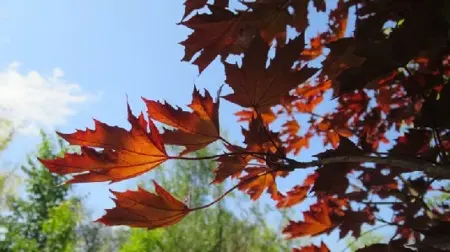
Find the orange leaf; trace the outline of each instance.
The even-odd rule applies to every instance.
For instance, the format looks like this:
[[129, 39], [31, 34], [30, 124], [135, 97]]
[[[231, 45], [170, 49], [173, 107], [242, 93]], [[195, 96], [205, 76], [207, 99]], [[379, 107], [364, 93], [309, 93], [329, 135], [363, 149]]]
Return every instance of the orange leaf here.
[[326, 203], [318, 203], [310, 207], [310, 211], [303, 213], [304, 217], [304, 221], [294, 222], [290, 221], [287, 227], [283, 230], [283, 234], [288, 234], [290, 239], [298, 237], [309, 236], [315, 236], [325, 232], [329, 230], [334, 227], [329, 215], [329, 209]]
[[298, 112], [303, 113], [310, 113], [313, 111], [313, 107], [312, 104], [308, 103], [305, 103], [301, 101], [299, 101], [295, 103], [295, 105], [297, 109]]
[[327, 131], [330, 127], [331, 122], [328, 120], [322, 120], [318, 125], [318, 129], [321, 131]]
[[348, 137], [346, 138], [353, 136], [354, 133], [349, 129], [347, 128], [340, 128], [335, 131], [340, 135], [344, 137]]
[[310, 188], [313, 183], [318, 176], [316, 172], [306, 178], [305, 182], [301, 185], [296, 186], [291, 190], [287, 192], [287, 196], [283, 196], [283, 197], [277, 204], [277, 208], [284, 208], [291, 207], [301, 202], [305, 199]]
[[345, 35], [348, 19], [348, 8], [347, 4], [345, 0], [339, 0], [336, 8], [330, 12], [329, 16], [330, 18], [329, 26], [332, 33], [330, 40], [334, 40], [343, 38]]
[[191, 210], [183, 203], [174, 198], [170, 193], [153, 181], [155, 188], [156, 194], [151, 193], [139, 187], [137, 191], [113, 192], [115, 191], [110, 191], [115, 195], [116, 199], [114, 199], [116, 206], [115, 208], [106, 210], [106, 214], [96, 221], [109, 226], [116, 225], [125, 225], [133, 227], [141, 227], [151, 229], [172, 225], [177, 223], [187, 215]]
[[334, 130], [331, 130], [327, 131], [327, 141], [334, 147], [332, 148], [337, 148], [339, 144], [339, 134], [337, 134]]
[[316, 86], [306, 85], [300, 88], [297, 88], [296, 90], [296, 94], [301, 97], [304, 98], [310, 98], [321, 95], [325, 92], [331, 88], [331, 81], [327, 80], [327, 81], [322, 82]]
[[292, 51], [302, 51], [304, 44], [304, 34], [302, 34], [283, 47], [277, 49], [276, 56], [271, 62], [269, 68], [266, 68], [267, 55], [270, 47], [258, 36], [256, 36], [249, 48], [243, 59], [242, 67], [240, 68], [236, 65], [225, 63], [226, 77], [226, 83], [233, 89], [233, 93], [225, 96], [224, 98], [231, 102], [244, 107], [251, 108], [255, 108], [259, 111], [264, 111], [268, 108], [281, 103], [280, 97], [287, 95], [291, 90], [311, 77], [319, 69], [304, 67], [300, 70], [292, 70], [291, 68], [294, 62], [300, 57]]
[[288, 121], [281, 126], [284, 128], [281, 132], [282, 135], [288, 134], [289, 135], [296, 135], [297, 133], [300, 129], [300, 125], [299, 125], [297, 120], [290, 120]]
[[297, 204], [301, 202], [305, 199], [308, 192], [310, 188], [310, 186], [295, 186], [293, 189], [287, 192], [287, 196], [277, 203], [277, 208], [287, 208]]
[[312, 245], [300, 248], [295, 248], [294, 247], [293, 252], [328, 252], [330, 251], [328, 247], [322, 242], [320, 246], [321, 247], [319, 247]]
[[181, 154], [181, 155], [201, 149], [220, 138], [218, 111], [219, 107], [219, 101], [214, 102], [208, 91], [205, 92], [205, 96], [201, 96], [197, 89], [194, 87], [192, 102], [189, 106], [194, 112], [187, 112], [180, 109], [181, 108], [176, 109], [166, 103], [163, 104], [158, 102], [144, 99], [148, 109], [148, 113], [151, 118], [160, 122], [176, 128], [176, 130], [166, 130], [163, 134], [164, 144], [185, 146], [185, 150]]
[[295, 136], [289, 139], [284, 143], [287, 143], [288, 144], [287, 149], [288, 152], [293, 151], [294, 153], [292, 154], [296, 155], [304, 148], [309, 148], [309, 143], [312, 136], [312, 134], [308, 132], [304, 137], [301, 137]]
[[278, 190], [276, 184], [275, 180], [276, 176], [283, 176], [287, 173], [279, 171], [277, 172], [271, 172], [274, 171], [265, 167], [250, 167], [245, 169], [248, 174], [240, 178], [241, 182], [239, 186], [239, 190], [244, 191], [249, 194], [252, 200], [257, 200], [262, 194], [267, 187], [267, 192], [271, 194], [272, 199], [276, 200], [280, 199], [281, 195]]
[[323, 39], [321, 35], [319, 35], [311, 39], [310, 46], [311, 48], [304, 49], [301, 54], [301, 59], [306, 60], [312, 60], [322, 55], [324, 44], [322, 43], [322, 39]]
[[[253, 109], [249, 109], [251, 110], [244, 109], [235, 113], [235, 115], [239, 117], [238, 122], [245, 122], [245, 121], [249, 122], [258, 115]], [[259, 111], [264, 123], [269, 124], [276, 120], [277, 118], [276, 116], [271, 109], [267, 109], [266, 111]]]
[[[73, 177], [74, 178], [66, 183], [95, 182], [108, 181], [115, 182], [137, 176], [154, 168], [168, 159], [162, 139], [157, 129], [151, 120], [147, 123], [142, 113], [137, 119], [132, 113], [128, 104], [128, 120], [133, 127], [128, 131], [122, 128], [109, 126], [94, 119], [95, 125], [95, 130], [86, 129], [86, 131], [77, 130], [75, 133], [69, 134], [57, 133], [72, 145], [81, 145], [81, 154], [72, 154], [66, 153], [63, 158], [57, 158], [53, 160], [39, 160], [52, 172], [60, 175], [82, 173]], [[102, 152], [86, 146], [98, 148], [104, 148]], [[147, 127], [151, 129], [147, 133]]]
[[247, 164], [247, 162], [244, 157], [236, 155], [232, 155], [234, 156], [222, 156], [217, 159], [220, 163], [218, 167], [213, 172], [217, 175], [212, 183], [219, 183], [223, 182], [226, 178], [231, 177], [235, 177], [239, 176], [244, 169]]
[[247, 145], [247, 149], [256, 152], [265, 152], [270, 151], [275, 153], [281, 145], [281, 141], [279, 138], [279, 134], [269, 130], [267, 126], [264, 123], [262, 117], [256, 117], [258, 118], [253, 118], [249, 125], [249, 130], [242, 129], [242, 133], [245, 137], [245, 141], [244, 141]]

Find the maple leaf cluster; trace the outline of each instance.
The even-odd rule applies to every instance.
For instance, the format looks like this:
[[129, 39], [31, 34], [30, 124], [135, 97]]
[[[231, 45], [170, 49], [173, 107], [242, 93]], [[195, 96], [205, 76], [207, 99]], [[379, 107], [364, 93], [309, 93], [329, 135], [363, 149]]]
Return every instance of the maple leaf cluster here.
[[[53, 173], [74, 175], [70, 183], [98, 182], [105, 181], [115, 182], [138, 176], [155, 168], [166, 161], [175, 159], [196, 160], [212, 159], [217, 163], [213, 184], [235, 179], [237, 183], [222, 196], [205, 206], [190, 207], [175, 198], [155, 182], [156, 194], [140, 189], [136, 191], [114, 192], [116, 205], [97, 221], [109, 225], [126, 225], [151, 229], [174, 224], [191, 212], [210, 206], [235, 189], [245, 192], [255, 201], [267, 192], [280, 209], [299, 205], [307, 198], [315, 198], [316, 202], [303, 213], [303, 220], [289, 222], [282, 232], [290, 239], [307, 236], [316, 237], [339, 230], [340, 239], [349, 236], [360, 237], [363, 225], [384, 224], [395, 228], [395, 234], [387, 243], [368, 246], [360, 251], [444, 251], [450, 248], [450, 214], [448, 202], [431, 206], [427, 201], [431, 192], [448, 193], [441, 186], [450, 179], [450, 55], [449, 24], [450, 2], [443, 0], [428, 1], [392, 0], [337, 0], [335, 6], [324, 0], [268, 0], [242, 1], [243, 8], [237, 9], [227, 0], [186, 0], [182, 25], [193, 30], [187, 39], [181, 43], [185, 49], [183, 60], [197, 65], [201, 74], [218, 56], [225, 68], [226, 83], [233, 91], [229, 94], [213, 98], [207, 90], [203, 95], [194, 87], [189, 111], [156, 101], [143, 99], [147, 107], [147, 118], [142, 112], [137, 118], [128, 106], [129, 130], [95, 121], [95, 129], [59, 135], [71, 144], [81, 146], [81, 154], [67, 154], [61, 158], [40, 161]], [[244, 123], [242, 134], [245, 140], [242, 145], [231, 144], [220, 134], [219, 107], [221, 98], [243, 108], [236, 112], [237, 121]], [[311, 10], [328, 14], [329, 28], [305, 42], [305, 31], [309, 26], [308, 14]], [[306, 170], [310, 172], [306, 179], [286, 192], [280, 191], [277, 185], [278, 178], [289, 176], [294, 170]], [[318, 139], [331, 148], [314, 156], [312, 161], [302, 162], [295, 158]], [[222, 142], [225, 152], [210, 157], [193, 157], [188, 155], [215, 142]], [[325, 243], [292, 250], [297, 251], [331, 251]], [[323, 114], [317, 114], [317, 107], [331, 102], [329, 96], [337, 105]], [[353, 34], [346, 36], [350, 14], [356, 17]], [[167, 153], [166, 145], [180, 146], [184, 149], [174, 156]], [[242, 56], [242, 65], [232, 64], [227, 61], [230, 55]], [[310, 67], [310, 63], [321, 56], [325, 57], [320, 68]], [[393, 211], [392, 219], [379, 214], [385, 207]], [[162, 132], [155, 126], [154, 120], [171, 128]], [[273, 122], [281, 122], [279, 131], [274, 130]], [[300, 121], [298, 116], [306, 116], [310, 120]], [[276, 51], [269, 61], [269, 50]], [[387, 28], [386, 23], [394, 23], [393, 27]]]

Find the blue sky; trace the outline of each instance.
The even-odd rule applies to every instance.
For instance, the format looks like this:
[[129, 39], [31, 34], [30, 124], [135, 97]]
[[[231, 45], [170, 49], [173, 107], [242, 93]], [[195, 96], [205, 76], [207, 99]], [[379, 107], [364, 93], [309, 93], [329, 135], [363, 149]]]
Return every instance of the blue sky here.
[[[128, 128], [126, 117], [126, 95], [135, 114], [145, 109], [141, 98], [164, 100], [174, 105], [184, 106], [189, 103], [194, 83], [199, 89], [207, 88], [213, 95], [224, 81], [223, 67], [216, 61], [199, 76], [197, 66], [181, 61], [185, 49], [178, 43], [184, 40], [191, 30], [177, 24], [184, 13], [183, 1], [154, 1], [142, 0], [126, 1], [86, 0], [70, 1], [48, 0], [33, 1], [19, 0], [0, 0], [0, 79], [11, 85], [0, 84], [0, 97], [4, 100], [0, 105], [11, 109], [11, 114], [5, 114], [25, 125], [25, 130], [17, 135], [9, 149], [2, 157], [2, 163], [18, 164], [28, 152], [33, 151], [40, 140], [33, 132], [42, 126], [49, 133], [55, 129], [68, 134], [76, 129], [93, 128], [93, 118], [109, 124]], [[130, 180], [109, 186], [105, 183], [85, 184], [75, 187], [78, 194], [90, 194], [87, 202], [97, 218], [104, 210], [113, 206], [108, 189], [122, 190], [134, 188], [136, 180]], [[223, 100], [221, 104], [221, 126], [233, 141], [241, 141], [240, 129], [233, 114], [237, 107]], [[314, 36], [319, 28], [324, 28], [325, 15], [313, 14], [312, 27], [307, 33], [307, 37]], [[322, 145], [315, 145], [301, 155], [307, 157], [322, 151]], [[291, 177], [289, 185], [303, 179], [301, 175]]]
[[[184, 105], [189, 103], [194, 82], [199, 88], [207, 88], [214, 93], [218, 86], [223, 83], [224, 77], [218, 64], [210, 68], [199, 79], [196, 67], [180, 61], [184, 52], [183, 47], [177, 44], [189, 34], [189, 30], [176, 25], [182, 15], [183, 6], [181, 1], [167, 2], [163, 4], [150, 1], [117, 2], [105, 1], [39, 1], [2, 1], [3, 14], [0, 29], [0, 33], [4, 38], [0, 48], [0, 66], [4, 72], [12, 62], [20, 62], [21, 66], [15, 68], [25, 77], [29, 75], [29, 71], [35, 71], [44, 79], [51, 78], [56, 68], [64, 72], [63, 81], [77, 84], [80, 88], [79, 92], [71, 92], [72, 96], [86, 97], [85, 101], [71, 104], [64, 104], [54, 98], [55, 105], [65, 106], [77, 113], [72, 115], [57, 114], [65, 123], [55, 123], [47, 125], [45, 121], [33, 122], [33, 128], [45, 127], [50, 133], [53, 127], [63, 132], [72, 132], [76, 129], [92, 128], [94, 118], [112, 125], [128, 127], [126, 119], [126, 95], [128, 95], [130, 104], [135, 113], [145, 109], [141, 96], [151, 99], [166, 100], [173, 104]], [[8, 151], [4, 156], [5, 160], [20, 161], [28, 151], [32, 151], [40, 139], [30, 134], [22, 134], [17, 137]], [[82, 186], [87, 191], [95, 191], [90, 200], [93, 209], [102, 209], [112, 205], [108, 197], [109, 193], [106, 184]], [[23, 102], [16, 98], [17, 104], [29, 104], [30, 97], [23, 97]], [[52, 114], [54, 105], [43, 103], [50, 107], [41, 114]], [[49, 84], [48, 89], [54, 87]]]

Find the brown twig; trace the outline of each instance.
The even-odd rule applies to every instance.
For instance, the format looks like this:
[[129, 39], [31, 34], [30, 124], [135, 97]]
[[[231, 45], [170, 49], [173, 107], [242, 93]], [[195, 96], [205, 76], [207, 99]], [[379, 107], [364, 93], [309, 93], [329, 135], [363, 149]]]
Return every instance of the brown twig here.
[[341, 163], [372, 163], [388, 165], [392, 166], [397, 167], [407, 168], [412, 171], [421, 171], [426, 173], [432, 176], [438, 176], [444, 178], [450, 178], [450, 165], [439, 165], [421, 160], [413, 158], [382, 157], [378, 157], [365, 155], [356, 156], [348, 155], [343, 155], [341, 156], [327, 157], [307, 162], [301, 162], [293, 160], [287, 160], [289, 164], [287, 168], [289, 170], [302, 169], [326, 165], [326, 164]]

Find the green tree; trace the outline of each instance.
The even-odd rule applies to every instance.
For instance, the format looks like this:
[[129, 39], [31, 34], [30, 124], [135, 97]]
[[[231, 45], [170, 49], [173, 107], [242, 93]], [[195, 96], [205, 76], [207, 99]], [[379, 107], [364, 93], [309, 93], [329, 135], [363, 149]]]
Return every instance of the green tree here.
[[97, 223], [93, 223], [91, 219], [85, 218], [83, 223], [80, 224], [77, 229], [77, 251], [88, 252], [112, 252], [119, 251], [119, 249], [129, 238], [129, 228], [116, 228], [106, 227], [102, 224]]
[[[8, 206], [7, 205], [7, 198], [16, 197], [17, 188], [20, 182], [20, 177], [15, 174], [13, 170], [9, 170], [4, 169], [3, 164], [1, 164], [0, 171], [0, 210], [7, 210]], [[12, 140], [14, 133], [14, 128], [11, 122], [5, 119], [0, 119], [0, 158], [2, 153], [6, 150], [9, 144]]]
[[[54, 176], [37, 161], [35, 155], [28, 155], [26, 164], [21, 166], [21, 170], [25, 173], [26, 177], [25, 182], [25, 190], [26, 198], [12, 198], [9, 200], [10, 212], [5, 219], [5, 226], [7, 231], [3, 239], [0, 243], [0, 251], [73, 251], [75, 244], [75, 231], [76, 225], [80, 217], [77, 213], [79, 213], [79, 201], [74, 198], [69, 198], [69, 194], [70, 186], [61, 184], [67, 179], [62, 176]], [[63, 144], [61, 140], [58, 140], [58, 146], [56, 149], [51, 139], [43, 132], [41, 132], [42, 142], [38, 145], [37, 157], [44, 158], [53, 158], [62, 154], [68, 150]]]
[[353, 237], [349, 237], [347, 240], [347, 245], [350, 252], [354, 252], [361, 248], [363, 248], [369, 246], [373, 244], [380, 243], [382, 242], [384, 237], [381, 234], [373, 232], [367, 231], [369, 232], [363, 232], [361, 236], [356, 239]]
[[1, 155], [11, 141], [14, 134], [14, 129], [12, 124], [9, 120], [3, 119], [0, 118], [0, 153]]
[[[122, 252], [153, 251], [216, 251], [220, 252], [249, 251], [289, 251], [289, 243], [283, 240], [268, 226], [263, 218], [265, 211], [261, 210], [261, 206], [253, 206], [249, 209], [240, 209], [245, 213], [242, 217], [237, 216], [226, 207], [228, 200], [219, 203], [213, 207], [193, 213], [177, 225], [171, 226], [167, 228], [148, 231], [144, 229], [132, 229], [128, 240], [121, 249]], [[199, 206], [211, 201], [211, 196], [216, 197], [224, 193], [224, 184], [213, 187], [207, 185], [213, 180], [211, 170], [215, 168], [215, 162], [205, 161], [193, 163], [188, 161], [177, 161], [173, 166], [165, 168], [155, 173], [158, 182], [180, 198], [184, 198], [188, 205]], [[195, 155], [202, 156], [212, 153], [211, 149], [198, 151]], [[240, 200], [235, 193], [232, 200], [239, 204]], [[146, 187], [147, 183], [143, 183], [141, 187]]]

